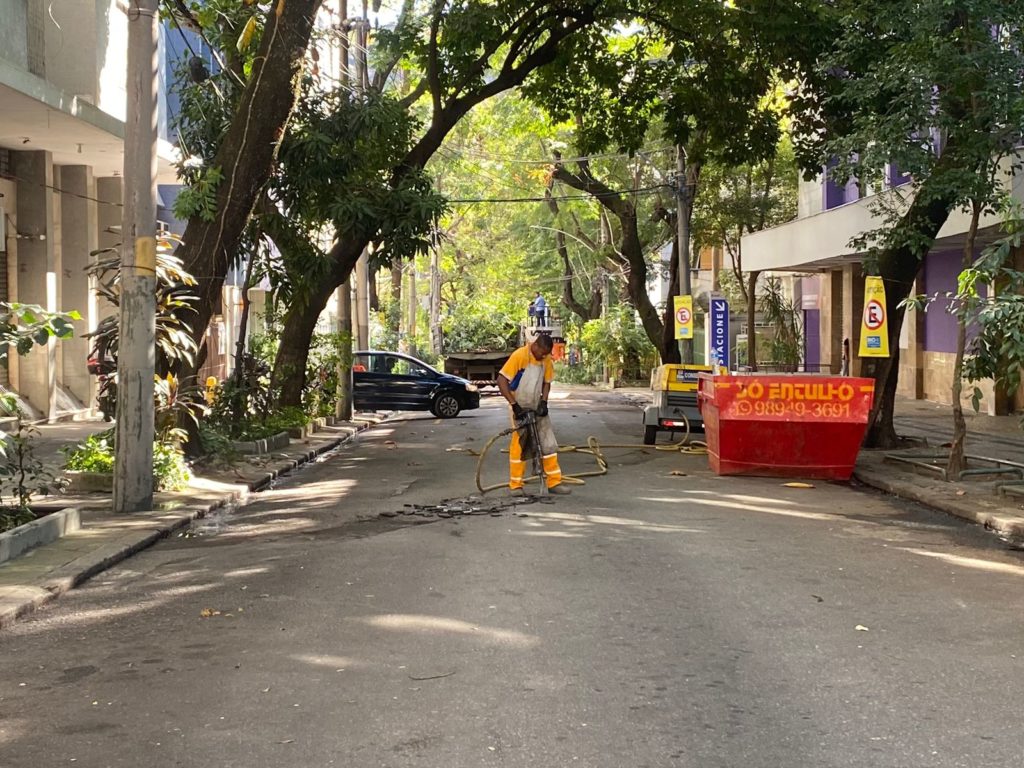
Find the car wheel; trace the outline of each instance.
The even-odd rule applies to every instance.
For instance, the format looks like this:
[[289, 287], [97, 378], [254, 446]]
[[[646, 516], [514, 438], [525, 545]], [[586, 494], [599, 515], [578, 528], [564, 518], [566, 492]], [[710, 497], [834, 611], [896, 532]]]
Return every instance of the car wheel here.
[[441, 393], [435, 400], [431, 409], [434, 415], [440, 418], [453, 418], [457, 416], [461, 410], [461, 404], [458, 397], [450, 393]]
[[658, 430], [658, 426], [647, 425], [645, 428], [643, 442], [646, 445], [655, 445]]

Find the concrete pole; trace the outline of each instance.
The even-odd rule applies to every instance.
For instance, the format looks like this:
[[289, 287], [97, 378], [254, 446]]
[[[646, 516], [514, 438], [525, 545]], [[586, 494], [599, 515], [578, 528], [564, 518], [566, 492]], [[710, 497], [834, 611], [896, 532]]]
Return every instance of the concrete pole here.
[[356, 264], [355, 277], [356, 296], [357, 338], [357, 345], [359, 349], [369, 349], [370, 345], [369, 336], [369, 311], [368, 292], [369, 284], [368, 249], [364, 249]]
[[353, 350], [352, 335], [352, 312], [351, 285], [347, 281], [336, 289], [336, 296], [338, 316], [338, 330], [342, 337], [341, 342], [342, 353], [341, 358], [336, 370], [338, 381], [338, 387], [335, 411], [336, 418], [347, 421], [351, 420], [353, 411], [352, 392], [352, 378], [351, 359]]
[[133, 0], [128, 10], [129, 25], [126, 135], [124, 145], [124, 168], [125, 188], [122, 230], [120, 333], [118, 357], [118, 392], [113, 499], [114, 512], [135, 512], [152, 508], [153, 494], [154, 385], [155, 353], [157, 93], [158, 0]]
[[[357, 262], [355, 281], [357, 320], [356, 331], [357, 345], [359, 349], [370, 349], [369, 330], [369, 283], [368, 250], [364, 249]], [[363, 17], [355, 22], [356, 26], [355, 83], [356, 91], [362, 93], [365, 89], [368, 74], [367, 55], [368, 31], [368, 5], [364, 0], [363, 7]]]
[[415, 356], [417, 353], [416, 336], [417, 330], [417, 304], [418, 300], [417, 295], [417, 277], [415, 255], [410, 262], [410, 284], [408, 294], [409, 301], [408, 308], [409, 313], [408, 332], [408, 350], [409, 354]]
[[[680, 295], [691, 295], [690, 244], [689, 218], [687, 214], [689, 208], [691, 191], [686, 182], [686, 160], [685, 151], [682, 146], [677, 146], [677, 213], [678, 263]], [[693, 339], [684, 339], [679, 341], [682, 364], [693, 364]]]
[[441, 304], [441, 278], [439, 261], [440, 253], [440, 234], [434, 231], [431, 252], [430, 275], [430, 317], [431, 351], [436, 355], [440, 355], [443, 350], [443, 342], [440, 316]]
[[[603, 269], [601, 271], [602, 295], [602, 319], [607, 320], [610, 307], [610, 298], [609, 294], [610, 288], [609, 273]], [[609, 370], [607, 356], [602, 360], [602, 382], [606, 385], [609, 381]]]
[[[353, 350], [352, 294], [350, 281], [346, 281], [335, 290], [338, 318], [338, 331], [341, 336], [341, 358], [336, 369], [338, 384], [335, 411], [336, 418], [346, 421], [351, 420], [353, 414], [351, 361]], [[347, 86], [350, 82], [350, 60], [348, 0], [339, 0], [339, 22], [340, 36], [339, 40], [340, 78], [343, 85]]]

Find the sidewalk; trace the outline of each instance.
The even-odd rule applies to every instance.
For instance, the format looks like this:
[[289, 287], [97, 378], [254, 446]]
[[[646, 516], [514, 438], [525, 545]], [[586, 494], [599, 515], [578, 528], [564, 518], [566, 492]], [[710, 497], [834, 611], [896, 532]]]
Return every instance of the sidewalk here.
[[[127, 515], [113, 513], [109, 494], [83, 494], [63, 496], [45, 500], [44, 507], [75, 508], [81, 512], [81, 528], [49, 544], [37, 548], [0, 566], [0, 629], [117, 563], [216, 509], [229, 504], [244, 504], [250, 494], [267, 486], [277, 477], [339, 445], [359, 432], [381, 422], [384, 418], [376, 415], [360, 415], [354, 421], [329, 427], [268, 456], [256, 457], [230, 468], [207, 472], [206, 476], [195, 478], [191, 487], [185, 492], [155, 494], [153, 511]], [[37, 456], [49, 465], [58, 463], [60, 445], [81, 441], [89, 434], [110, 427], [102, 422], [72, 422], [42, 426]]]
[[[1024, 498], [1000, 495], [996, 484], [1008, 478], [989, 475], [976, 480], [946, 482], [936, 474], [885, 460], [887, 451], [861, 451], [854, 477], [861, 483], [979, 524], [1018, 544], [1024, 543]], [[978, 415], [967, 409], [965, 415], [968, 433], [965, 452], [973, 455], [1016, 462], [1024, 464], [1024, 435], [1017, 416], [996, 416]], [[952, 418], [950, 406], [921, 401], [898, 399], [896, 407], [896, 430], [901, 436], [919, 438], [930, 449], [938, 450], [952, 439]]]

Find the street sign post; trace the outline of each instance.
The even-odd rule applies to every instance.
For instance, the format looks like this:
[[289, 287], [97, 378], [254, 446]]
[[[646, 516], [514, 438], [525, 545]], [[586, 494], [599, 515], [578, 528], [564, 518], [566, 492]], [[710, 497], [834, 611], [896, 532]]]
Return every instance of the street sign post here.
[[730, 368], [730, 350], [729, 307], [727, 299], [713, 296], [710, 300], [709, 310], [708, 363], [712, 366], [716, 364]]

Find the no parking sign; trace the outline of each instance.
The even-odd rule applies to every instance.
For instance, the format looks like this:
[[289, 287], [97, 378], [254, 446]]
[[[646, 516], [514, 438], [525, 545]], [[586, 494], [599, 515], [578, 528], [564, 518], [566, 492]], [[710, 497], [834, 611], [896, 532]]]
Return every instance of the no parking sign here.
[[675, 339], [680, 340], [687, 340], [693, 338], [693, 301], [691, 295], [673, 297], [673, 303], [675, 326]]
[[883, 278], [876, 276], [868, 276], [865, 283], [864, 300], [864, 308], [860, 340], [859, 357], [889, 357], [889, 347], [886, 304]]

